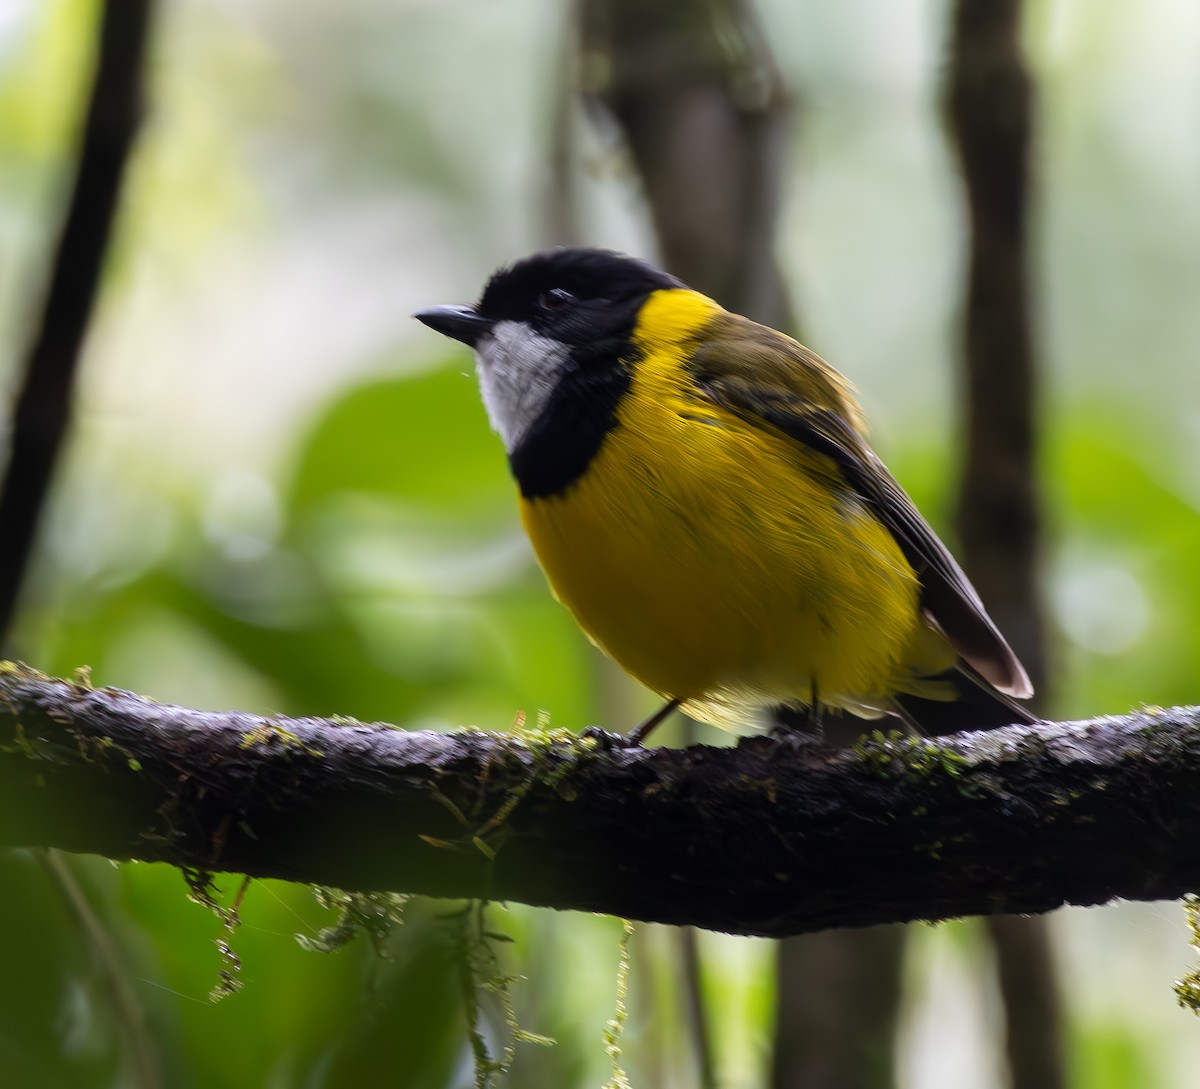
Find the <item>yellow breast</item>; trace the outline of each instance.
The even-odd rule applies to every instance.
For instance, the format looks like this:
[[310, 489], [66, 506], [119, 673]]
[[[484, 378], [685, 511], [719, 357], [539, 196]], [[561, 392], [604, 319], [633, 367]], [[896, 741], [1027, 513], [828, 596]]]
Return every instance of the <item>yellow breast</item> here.
[[643, 308], [634, 339], [642, 354], [613, 428], [583, 475], [558, 496], [521, 501], [523, 522], [554, 592], [595, 642], [637, 679], [663, 696], [682, 698], [693, 714], [722, 726], [747, 719], [747, 708], [780, 703], [809, 704], [815, 695], [823, 705], [860, 709], [880, 706], [913, 674], [954, 660], [920, 618], [917, 577], [890, 533], [842, 486], [827, 459], [771, 431], [753, 426], [699, 396], [679, 362], [692, 346], [677, 335], [681, 327], [699, 332], [720, 310], [711, 300], [690, 291], [658, 291]]

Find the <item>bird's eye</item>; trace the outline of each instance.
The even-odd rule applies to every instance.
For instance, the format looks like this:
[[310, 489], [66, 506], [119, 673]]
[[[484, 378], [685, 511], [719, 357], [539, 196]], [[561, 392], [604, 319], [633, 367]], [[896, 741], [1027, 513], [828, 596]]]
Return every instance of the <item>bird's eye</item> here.
[[573, 301], [575, 297], [569, 292], [560, 288], [556, 288], [543, 293], [538, 300], [538, 305], [541, 310], [549, 312], [560, 310]]

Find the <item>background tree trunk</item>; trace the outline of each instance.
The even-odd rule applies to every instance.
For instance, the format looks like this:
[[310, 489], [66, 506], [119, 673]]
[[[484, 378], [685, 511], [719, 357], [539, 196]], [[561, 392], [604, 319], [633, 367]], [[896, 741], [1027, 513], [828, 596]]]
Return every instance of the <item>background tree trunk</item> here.
[[120, 196], [125, 167], [141, 119], [143, 58], [154, 6], [152, 0], [109, 0], [102, 13], [92, 90], [85, 117], [76, 174], [47, 285], [40, 321], [33, 335], [14, 412], [8, 461], [0, 492], [0, 645], [7, 641], [54, 470], [68, 427], [77, 365], [97, 291]]
[[[1038, 478], [1038, 370], [1030, 309], [1028, 233], [1033, 91], [1020, 44], [1021, 4], [1016, 0], [983, 4], [959, 0], [953, 17], [951, 66], [947, 97], [952, 131], [962, 170], [971, 232], [963, 362], [964, 470], [959, 483], [956, 523], [962, 545], [960, 558], [992, 614], [1032, 676], [1041, 708], [1049, 702], [1043, 609], [1038, 582], [1042, 519]], [[1047, 920], [1040, 918], [993, 917], [986, 924], [993, 944], [1005, 1019], [1007, 1060], [1013, 1089], [1057, 1089], [1065, 1084], [1061, 1003]]]

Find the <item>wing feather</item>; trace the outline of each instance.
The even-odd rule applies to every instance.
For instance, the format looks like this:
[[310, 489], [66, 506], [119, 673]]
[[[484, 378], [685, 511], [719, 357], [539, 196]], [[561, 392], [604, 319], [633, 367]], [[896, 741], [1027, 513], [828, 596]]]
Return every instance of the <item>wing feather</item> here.
[[[731, 315], [734, 330], [742, 336], [711, 338], [692, 360], [698, 386], [710, 400], [753, 425], [775, 431], [831, 459], [845, 482], [889, 530], [918, 575], [922, 589], [922, 605], [927, 617], [946, 637], [969, 668], [1001, 692], [1020, 698], [1033, 694], [1029, 676], [989, 616], [965, 573], [858, 431], [862, 421], [848, 384], [827, 363], [788, 337]], [[771, 354], [771, 366], [746, 366], [747, 341], [758, 355]]]

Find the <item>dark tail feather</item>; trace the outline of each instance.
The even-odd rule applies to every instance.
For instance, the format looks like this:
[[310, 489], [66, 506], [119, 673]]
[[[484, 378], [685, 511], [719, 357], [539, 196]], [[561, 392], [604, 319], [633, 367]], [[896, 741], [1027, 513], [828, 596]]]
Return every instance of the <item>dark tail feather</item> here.
[[996, 689], [965, 662], [960, 661], [958, 665], [930, 678], [949, 686], [955, 691], [955, 699], [937, 700], [909, 695], [893, 696], [893, 718], [867, 720], [845, 711], [823, 708], [815, 715], [811, 708], [777, 707], [771, 709], [772, 734], [789, 739], [796, 743], [819, 745], [823, 742], [838, 747], [852, 746], [860, 736], [874, 729], [894, 729], [897, 717], [911, 730], [923, 736], [939, 736], [974, 730], [990, 730], [1014, 724], [1033, 724], [1040, 721], [1026, 706]]
[[952, 701], [943, 701], [904, 695], [894, 697], [896, 712], [911, 728], [926, 736], [936, 736], [971, 730], [986, 730], [1014, 724], [1032, 724], [1040, 721], [1027, 707], [995, 689], [969, 666], [962, 662], [934, 679], [951, 684], [958, 696]]

